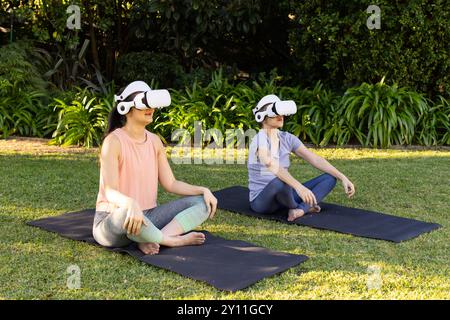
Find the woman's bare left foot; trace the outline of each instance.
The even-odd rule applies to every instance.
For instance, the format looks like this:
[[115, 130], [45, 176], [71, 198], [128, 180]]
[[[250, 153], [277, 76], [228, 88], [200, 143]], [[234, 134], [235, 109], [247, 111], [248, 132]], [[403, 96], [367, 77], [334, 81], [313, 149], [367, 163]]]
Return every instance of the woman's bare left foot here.
[[151, 255], [158, 254], [159, 252], [160, 245], [156, 243], [138, 243], [138, 246], [141, 251], [146, 255]]
[[288, 213], [288, 221], [293, 221], [298, 218], [304, 215], [304, 210], [302, 209], [290, 209]]
[[205, 241], [206, 238], [204, 234], [200, 232], [191, 232], [183, 235], [169, 236], [164, 236], [162, 244], [169, 247], [177, 247], [191, 245], [202, 245]]

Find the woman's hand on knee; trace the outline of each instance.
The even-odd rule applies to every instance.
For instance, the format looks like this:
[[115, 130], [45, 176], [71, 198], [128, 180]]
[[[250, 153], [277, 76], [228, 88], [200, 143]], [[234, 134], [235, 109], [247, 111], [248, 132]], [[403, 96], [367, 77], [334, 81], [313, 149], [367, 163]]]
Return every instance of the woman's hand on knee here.
[[217, 198], [213, 195], [209, 189], [205, 188], [203, 195], [205, 203], [208, 209], [208, 212], [209, 218], [213, 218], [215, 214], [217, 207]]
[[148, 225], [147, 224], [144, 219], [144, 215], [142, 210], [139, 205], [135, 200], [130, 200], [127, 205], [127, 214], [123, 227], [127, 232], [128, 234], [135, 235], [139, 235], [141, 230], [142, 225], [143, 223], [146, 227]]
[[312, 207], [313, 206], [317, 204], [317, 201], [315, 196], [313, 192], [309, 189], [304, 186], [301, 186], [297, 188], [296, 191], [301, 199], [307, 204]]

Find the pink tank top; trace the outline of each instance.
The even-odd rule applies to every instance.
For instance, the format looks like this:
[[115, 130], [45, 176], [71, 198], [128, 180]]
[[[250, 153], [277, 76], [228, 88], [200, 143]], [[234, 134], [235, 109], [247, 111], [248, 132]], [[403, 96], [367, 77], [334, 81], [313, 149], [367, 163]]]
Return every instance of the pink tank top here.
[[[146, 138], [146, 142], [140, 143], [131, 138], [121, 127], [110, 133], [115, 135], [119, 139], [121, 146], [121, 150], [119, 158], [119, 184], [118, 191], [127, 196], [136, 200], [143, 211], [157, 206], [158, 176], [156, 141], [157, 137], [145, 129]], [[96, 203], [96, 210], [111, 212], [115, 206], [106, 199], [102, 175], [100, 175], [99, 190]]]

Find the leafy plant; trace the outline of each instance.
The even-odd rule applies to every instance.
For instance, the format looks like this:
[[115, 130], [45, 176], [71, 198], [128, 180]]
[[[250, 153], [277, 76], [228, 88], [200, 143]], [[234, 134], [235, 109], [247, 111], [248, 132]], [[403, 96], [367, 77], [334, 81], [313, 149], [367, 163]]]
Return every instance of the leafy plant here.
[[381, 10], [381, 29], [368, 29], [367, 22], [371, 15], [365, 11], [372, 2], [356, 0], [327, 2], [319, 0], [297, 1], [290, 3], [293, 20], [288, 31], [291, 54], [295, 58], [297, 75], [301, 75], [297, 81], [314, 82], [320, 79], [328, 86], [339, 89], [351, 87], [364, 82], [375, 83], [385, 75], [401, 87], [408, 87], [432, 97], [449, 92], [450, 68], [450, 33], [445, 31], [450, 29], [450, 13], [447, 1], [439, 0], [430, 5], [429, 1], [424, 0], [410, 1], [399, 1], [379, 0], [376, 4]]
[[212, 74], [211, 82], [205, 87], [201, 87], [196, 81], [191, 87], [187, 87], [183, 90], [171, 90], [172, 103], [170, 108], [162, 109], [156, 117], [154, 123], [151, 127], [162, 136], [166, 139], [170, 138], [172, 132], [177, 129], [187, 129], [192, 135], [194, 131], [194, 121], [199, 121], [202, 125], [203, 129], [219, 129], [224, 135], [228, 129], [239, 129], [243, 131], [250, 128], [257, 128], [256, 123], [253, 118], [251, 110], [259, 98], [258, 94], [264, 91], [269, 92], [269, 88], [270, 84], [260, 85], [255, 83], [250, 87], [244, 83], [240, 83], [235, 86], [229, 83], [228, 79], [223, 76], [222, 70], [218, 70]]
[[72, 101], [68, 103], [59, 99], [55, 99], [56, 104], [54, 109], [58, 111], [58, 122], [55, 130], [52, 136], [51, 144], [56, 144], [65, 146], [72, 145], [79, 145], [87, 147], [99, 146], [101, 142], [102, 136], [106, 129], [107, 125], [108, 115], [112, 108], [112, 97], [98, 97], [92, 94], [86, 89], [77, 88], [78, 91]]
[[175, 87], [183, 82], [184, 72], [183, 68], [177, 63], [177, 59], [167, 54], [149, 52], [145, 51], [141, 52], [132, 52], [122, 56], [118, 59], [117, 68], [117, 75], [118, 83], [122, 86], [126, 85], [131, 82], [137, 80], [141, 80], [149, 83], [157, 81], [159, 86], [164, 87]]
[[49, 99], [49, 95], [46, 89], [48, 83], [42, 78], [34, 65], [29, 61], [31, 48], [29, 42], [19, 42], [3, 47], [0, 52], [0, 133], [4, 139], [12, 134], [18, 134], [24, 136], [37, 136], [41, 137], [46, 136], [49, 132], [43, 119], [46, 118], [51, 122], [52, 118], [51, 112], [45, 107]]
[[442, 144], [450, 145], [450, 102], [443, 97], [439, 95], [439, 101], [433, 105], [430, 100], [430, 107], [420, 120], [419, 122], [417, 131], [415, 136], [415, 140], [418, 144], [428, 146]]
[[[379, 83], [372, 85], [364, 83], [357, 87], [348, 89], [342, 98], [340, 105], [334, 117], [334, 123], [335, 127], [330, 130], [340, 130], [339, 136], [344, 133], [349, 138], [351, 134], [364, 146], [370, 145], [374, 147], [380, 146], [386, 148], [394, 144], [402, 145], [412, 143], [418, 121], [427, 111], [429, 107], [427, 101], [422, 94], [409, 90], [404, 87], [399, 88], [396, 84], [391, 86], [384, 84], [384, 77]], [[344, 128], [348, 128], [344, 132]]]
[[322, 83], [319, 81], [312, 90], [308, 89], [302, 89], [298, 87], [285, 87], [281, 89], [280, 96], [294, 100], [298, 106], [296, 114], [288, 118], [285, 129], [290, 132], [306, 141], [310, 142], [316, 145], [320, 144], [324, 136], [326, 131], [331, 123], [338, 103], [338, 96], [333, 92], [324, 88]]

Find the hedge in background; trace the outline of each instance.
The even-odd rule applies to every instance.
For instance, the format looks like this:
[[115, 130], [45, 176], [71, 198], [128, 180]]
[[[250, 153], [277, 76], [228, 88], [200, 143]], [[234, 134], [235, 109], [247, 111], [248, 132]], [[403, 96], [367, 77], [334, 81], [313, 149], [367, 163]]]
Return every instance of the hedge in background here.
[[[439, 94], [450, 98], [450, 7], [447, 0], [376, 1], [366, 0], [330, 1], [318, 0], [302, 1], [280, 0], [229, 1], [217, 0], [206, 1], [194, 0], [95, 0], [87, 1], [76, 0], [72, 1], [0, 1], [0, 25], [6, 27], [10, 24], [11, 14], [6, 10], [14, 9], [14, 20], [15, 40], [30, 37], [41, 42], [39, 46], [49, 51], [53, 69], [57, 69], [59, 58], [63, 57], [65, 61], [59, 68], [75, 66], [76, 61], [70, 57], [81, 51], [85, 40], [89, 39], [85, 66], [93, 66], [104, 75], [106, 82], [114, 80], [119, 83], [115, 73], [117, 59], [125, 58], [127, 54], [146, 51], [170, 55], [187, 74], [202, 68], [209, 71], [226, 66], [234, 67], [254, 79], [258, 73], [277, 68], [289, 86], [313, 86], [320, 80], [329, 88], [341, 92], [365, 82], [377, 84], [384, 76], [389, 84], [397, 83], [401, 87], [408, 87], [435, 100]], [[66, 28], [67, 15], [66, 10], [69, 3], [80, 5], [82, 17], [82, 29], [74, 32]], [[365, 10], [375, 3], [381, 10], [381, 29], [369, 30], [366, 23], [370, 15]], [[7, 42], [7, 33], [0, 33], [0, 41]], [[70, 73], [64, 72], [65, 76], [70, 80]]]
[[[296, 1], [291, 4], [296, 18], [290, 33], [290, 42], [301, 76], [313, 83], [318, 80], [322, 80], [329, 86], [336, 88], [347, 88], [364, 82], [375, 83], [386, 77], [390, 82], [409, 87], [419, 92], [423, 92], [433, 98], [439, 94], [449, 96], [450, 88], [450, 9], [448, 0], [426, 0], [396, 1], [382, 0], [375, 2], [368, 0], [328, 1], [313, 0], [309, 1]], [[370, 14], [366, 12], [367, 6], [375, 4], [381, 9], [381, 29], [369, 30], [366, 24]]]
[[166, 54], [161, 54], [145, 51], [141, 52], [133, 52], [120, 57], [117, 64], [117, 77], [119, 85], [124, 86], [138, 79], [142, 80], [149, 84], [156, 84], [151, 86], [152, 88], [156, 85], [164, 88], [176, 85], [178, 81], [181, 83], [184, 72], [182, 68], [174, 57]]

